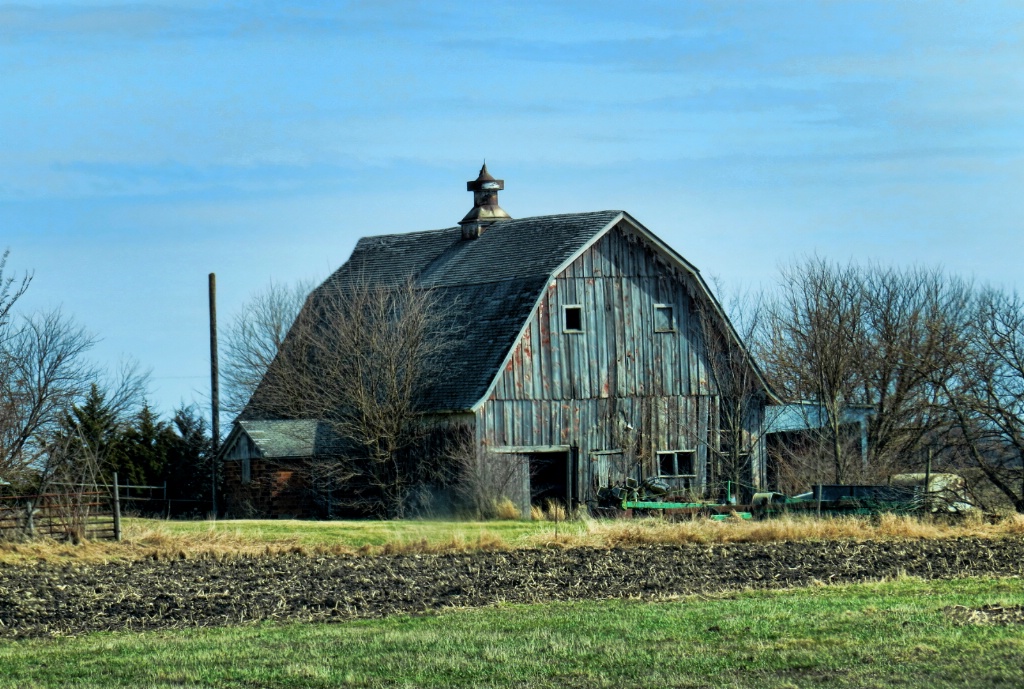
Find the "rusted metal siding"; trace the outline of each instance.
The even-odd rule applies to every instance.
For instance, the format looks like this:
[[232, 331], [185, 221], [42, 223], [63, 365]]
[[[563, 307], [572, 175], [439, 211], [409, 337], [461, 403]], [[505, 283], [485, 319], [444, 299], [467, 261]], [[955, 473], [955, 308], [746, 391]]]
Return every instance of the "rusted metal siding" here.
[[[656, 473], [656, 451], [697, 450], [698, 483], [705, 482], [709, 443], [718, 443], [718, 401], [701, 342], [701, 331], [693, 300], [699, 289], [690, 274], [669, 263], [636, 236], [616, 228], [590, 247], [550, 283], [485, 404], [477, 412], [477, 438], [485, 447], [578, 446], [580, 457], [579, 483], [585, 498], [593, 483], [614, 479], [608, 453], [630, 442], [647, 460], [645, 474]], [[675, 332], [655, 332], [655, 304], [672, 306]], [[564, 332], [563, 309], [570, 304], [582, 308], [583, 332]], [[636, 435], [627, 439], [626, 428], [631, 427]]]

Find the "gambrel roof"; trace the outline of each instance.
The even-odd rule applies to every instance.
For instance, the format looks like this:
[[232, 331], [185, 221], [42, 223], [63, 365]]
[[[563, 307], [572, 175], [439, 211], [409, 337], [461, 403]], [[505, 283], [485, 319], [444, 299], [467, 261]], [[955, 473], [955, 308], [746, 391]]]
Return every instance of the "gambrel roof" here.
[[451, 316], [466, 320], [456, 329], [460, 336], [448, 355], [455, 366], [433, 390], [428, 405], [432, 411], [466, 410], [472, 407], [482, 398], [555, 270], [590, 240], [609, 227], [623, 214], [617, 210], [588, 213], [534, 217], [495, 223], [477, 239], [463, 241], [460, 227], [406, 234], [365, 237], [358, 242], [350, 259], [321, 285], [317, 291], [341, 288], [364, 281], [376, 285], [399, 285], [412, 276], [418, 287], [439, 290], [439, 299], [458, 305]]
[[306, 309], [324, 292], [364, 284], [398, 287], [411, 278], [418, 288], [439, 290], [439, 298], [458, 305], [448, 317], [460, 319], [460, 336], [449, 355], [455, 366], [435, 387], [425, 407], [432, 412], [470, 411], [481, 404], [513, 349], [547, 285], [581, 253], [621, 223], [640, 236], [670, 264], [691, 275], [718, 312], [737, 343], [742, 344], [696, 269], [624, 211], [609, 210], [596, 212], [543, 216], [506, 220], [492, 225], [476, 239], [465, 240], [460, 226], [430, 231], [360, 238], [349, 260], [311, 294]]

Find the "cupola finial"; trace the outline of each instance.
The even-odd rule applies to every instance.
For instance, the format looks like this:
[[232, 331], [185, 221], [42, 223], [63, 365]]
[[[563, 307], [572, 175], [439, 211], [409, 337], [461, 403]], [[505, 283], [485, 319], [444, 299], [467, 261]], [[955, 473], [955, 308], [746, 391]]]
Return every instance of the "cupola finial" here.
[[498, 204], [498, 191], [504, 190], [504, 180], [496, 180], [487, 170], [485, 159], [483, 165], [476, 180], [467, 182], [467, 191], [474, 192], [474, 205], [471, 210], [459, 223], [462, 228], [462, 239], [474, 239], [479, 237], [488, 226], [496, 222], [512, 219]]

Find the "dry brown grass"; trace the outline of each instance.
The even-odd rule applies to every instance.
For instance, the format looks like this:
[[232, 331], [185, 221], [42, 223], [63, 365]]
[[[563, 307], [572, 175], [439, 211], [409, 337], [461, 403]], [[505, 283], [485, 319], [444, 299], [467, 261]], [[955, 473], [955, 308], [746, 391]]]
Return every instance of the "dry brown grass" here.
[[775, 542], [801, 540], [875, 540], [1024, 537], [1024, 515], [1011, 515], [993, 524], [978, 518], [949, 523], [935, 520], [887, 514], [873, 520], [858, 518], [818, 518], [807, 516], [789, 516], [763, 521], [746, 521], [735, 518], [721, 522], [702, 519], [674, 523], [656, 518], [614, 521], [583, 519], [566, 522], [563, 511], [537, 509], [540, 530], [514, 538], [484, 530], [473, 534], [458, 533], [430, 538], [402, 537], [402, 523], [394, 523], [395, 534], [384, 543], [355, 545], [348, 543], [302, 543], [302, 521], [257, 539], [251, 526], [231, 528], [229, 521], [184, 533], [160, 525], [128, 526], [123, 543], [87, 542], [78, 545], [50, 540], [0, 544], [0, 564], [30, 564], [36, 562], [98, 563], [116, 560], [200, 558], [220, 558], [292, 554], [314, 556], [493, 551], [517, 548], [624, 547], [650, 545]]
[[612, 547], [669, 544], [745, 543], [808, 540], [864, 540], [933, 539], [963, 537], [995, 538], [1024, 535], [1024, 515], [1014, 515], [994, 524], [969, 519], [956, 523], [946, 523], [910, 516], [884, 514], [874, 521], [861, 518], [823, 518], [788, 516], [762, 521], [741, 520], [737, 517], [724, 521], [697, 519], [692, 521], [672, 522], [654, 518], [637, 520], [589, 521], [585, 532], [578, 535], [568, 533], [560, 535], [556, 544], [547, 540], [542, 543], [563, 547], [579, 546]]
[[518, 520], [522, 518], [522, 514], [520, 510], [509, 498], [505, 497], [498, 501], [495, 506], [495, 515], [498, 520]]
[[1024, 536], [1024, 514], [1013, 514], [1003, 518], [1002, 527], [1007, 535], [1020, 536]]
[[373, 545], [364, 545], [355, 552], [362, 555], [426, 554], [455, 553], [510, 550], [512, 546], [502, 538], [493, 534], [484, 533], [475, 538], [454, 537], [441, 541], [432, 541], [425, 539], [389, 542], [379, 546]]
[[565, 522], [568, 518], [568, 513], [566, 508], [561, 502], [550, 500], [546, 500], [543, 506], [531, 505], [531, 519], [534, 521]]
[[271, 555], [307, 552], [298, 543], [298, 539], [286, 539], [269, 544], [244, 538], [241, 533], [209, 532], [182, 535], [159, 529], [133, 529], [127, 528], [121, 542], [101, 541], [85, 541], [77, 545], [62, 541], [46, 539], [14, 543], [0, 543], [0, 564], [30, 564], [36, 562], [73, 562], [94, 564], [122, 560], [155, 559], [181, 559], [201, 557], [219, 558], [245, 556]]

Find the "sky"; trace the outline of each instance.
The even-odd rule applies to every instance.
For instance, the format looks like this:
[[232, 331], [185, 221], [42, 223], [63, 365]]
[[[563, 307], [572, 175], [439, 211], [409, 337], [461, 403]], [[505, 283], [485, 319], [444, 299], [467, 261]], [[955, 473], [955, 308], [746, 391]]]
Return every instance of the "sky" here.
[[931, 266], [1009, 290], [1024, 289], [1024, 2], [777, 2], [673, 1], [363, 2], [71, 2], [0, 3], [0, 250], [10, 249], [7, 274], [32, 272], [33, 283], [18, 305], [24, 313], [59, 308], [98, 337], [90, 356], [106, 367], [130, 357], [151, 373], [149, 402], [164, 414], [183, 404], [209, 404], [208, 273], [216, 273], [221, 331], [250, 296], [274, 282], [322, 279], [345, 261], [359, 236], [452, 227], [473, 205], [464, 183], [475, 178], [482, 160], [505, 185], [500, 205], [514, 217], [611, 209], [626, 210], [730, 293], [770, 288], [781, 266], [813, 253], [836, 261]]

